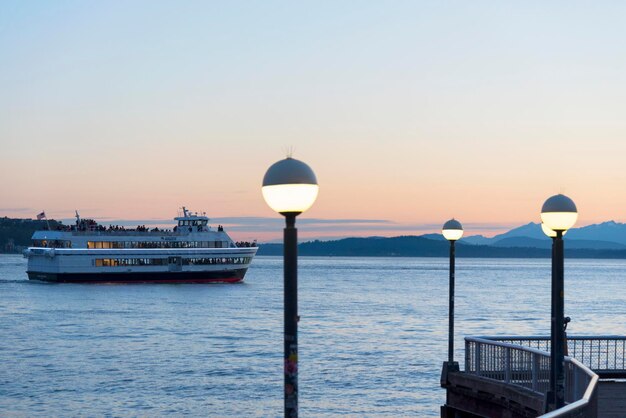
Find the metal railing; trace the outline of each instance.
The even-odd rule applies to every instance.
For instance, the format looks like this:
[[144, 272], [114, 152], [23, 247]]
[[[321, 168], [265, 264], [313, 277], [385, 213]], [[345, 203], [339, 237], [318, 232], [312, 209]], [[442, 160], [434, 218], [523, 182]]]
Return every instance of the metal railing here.
[[[566, 354], [576, 359], [598, 374], [603, 375], [620, 375], [626, 377], [626, 336], [568, 336], [566, 345], [567, 349]], [[526, 337], [505, 336], [501, 337], [485, 337], [486, 339], [534, 348], [543, 351], [549, 352], [551, 343], [549, 337], [534, 336]]]
[[72, 232], [72, 235], [77, 236], [180, 236], [184, 235], [180, 230], [174, 231], [170, 229], [160, 229], [156, 231], [146, 228], [145, 230], [129, 229], [118, 230], [102, 229], [104, 230], [96, 229], [62, 231], [65, 232]]
[[[548, 352], [532, 347], [510, 342], [511, 341], [526, 341], [517, 337], [503, 338], [480, 337], [465, 337], [465, 373], [496, 380], [508, 385], [526, 388], [544, 399], [549, 388], [550, 374], [550, 356]], [[577, 360], [570, 357], [565, 357], [565, 400], [567, 405], [563, 408], [541, 416], [545, 418], [560, 418], [591, 417], [595, 416], [595, 404], [598, 375]]]

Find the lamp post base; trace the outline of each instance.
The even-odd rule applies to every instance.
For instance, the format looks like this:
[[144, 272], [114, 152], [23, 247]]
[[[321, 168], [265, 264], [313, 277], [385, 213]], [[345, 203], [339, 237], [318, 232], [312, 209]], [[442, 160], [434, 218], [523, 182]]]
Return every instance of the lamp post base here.
[[544, 412], [550, 412], [554, 410], [555, 408], [555, 398], [554, 393], [552, 390], [548, 390], [545, 396], [545, 408]]
[[450, 361], [445, 361], [444, 363], [443, 361], [442, 372], [440, 382], [440, 383], [442, 387], [446, 387], [448, 383], [448, 374], [454, 372], [459, 372], [460, 370], [459, 363], [455, 361], [449, 362]]

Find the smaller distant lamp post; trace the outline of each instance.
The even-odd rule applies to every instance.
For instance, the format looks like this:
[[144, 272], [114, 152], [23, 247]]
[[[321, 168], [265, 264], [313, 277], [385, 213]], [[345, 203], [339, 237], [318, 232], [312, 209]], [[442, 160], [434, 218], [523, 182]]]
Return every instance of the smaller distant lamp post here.
[[[555, 287], [556, 285], [556, 279], [555, 268], [556, 264], [555, 251], [555, 241], [557, 233], [546, 226], [542, 221], [541, 226], [543, 233], [552, 240], [551, 253], [551, 318], [556, 318], [554, 309], [557, 303], [555, 299], [556, 293]], [[546, 409], [545, 413], [554, 409], [555, 401], [554, 395], [555, 377], [554, 373], [555, 369], [552, 365], [554, 364], [553, 361], [556, 357], [555, 350], [556, 346], [554, 342], [556, 338], [554, 334], [555, 328], [551, 325], [551, 334], [550, 338], [551, 342], [550, 349], [550, 358], [551, 363], [549, 381], [549, 386], [545, 405]]]
[[559, 194], [547, 199], [543, 205], [541, 212], [542, 228], [546, 234], [553, 239], [552, 256], [551, 316], [551, 349], [550, 390], [548, 395], [547, 410], [559, 409], [565, 405], [565, 390], [564, 383], [565, 378], [564, 367], [565, 339], [564, 298], [564, 255], [563, 236], [576, 222], [578, 215], [576, 205], [569, 197]]
[[316, 176], [310, 167], [303, 162], [289, 157], [271, 165], [265, 174], [262, 185], [262, 191], [265, 201], [271, 208], [285, 217], [286, 225], [284, 232], [284, 414], [285, 418], [298, 418], [298, 355], [297, 332], [298, 315], [297, 292], [297, 230], [295, 226], [295, 217], [310, 208], [316, 200], [318, 193], [318, 186]]
[[447, 366], [447, 371], [455, 371], [459, 369], [458, 363], [453, 361], [454, 353], [454, 300], [455, 278], [455, 242], [463, 236], [463, 229], [461, 223], [455, 219], [451, 219], [443, 225], [442, 232], [444, 238], [450, 242], [449, 271], [449, 310], [448, 361], [446, 366], [444, 363], [444, 370]]

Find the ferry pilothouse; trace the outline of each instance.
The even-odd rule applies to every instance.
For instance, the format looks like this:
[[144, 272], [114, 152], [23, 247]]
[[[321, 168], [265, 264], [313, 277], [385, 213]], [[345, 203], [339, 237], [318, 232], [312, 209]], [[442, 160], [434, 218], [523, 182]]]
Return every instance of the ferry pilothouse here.
[[33, 246], [24, 251], [24, 255], [28, 260], [27, 272], [29, 279], [56, 282], [142, 283], [150, 282], [174, 283], [241, 282], [258, 248], [255, 243], [240, 242], [235, 243], [220, 225], [215, 230], [208, 225], [209, 218], [204, 214], [191, 213], [183, 206], [181, 215], [175, 218], [177, 223], [171, 230], [155, 228], [151, 229], [142, 226], [132, 229], [116, 226], [105, 227], [90, 219], [81, 219], [77, 211], [75, 225], [59, 227], [55, 230], [36, 231], [32, 236]]

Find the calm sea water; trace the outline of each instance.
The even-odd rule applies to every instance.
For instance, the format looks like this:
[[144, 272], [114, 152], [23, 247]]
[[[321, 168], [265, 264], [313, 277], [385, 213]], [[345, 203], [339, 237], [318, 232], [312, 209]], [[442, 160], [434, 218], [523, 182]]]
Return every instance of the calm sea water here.
[[[0, 416], [212, 416], [278, 417], [282, 415], [282, 258], [256, 257], [243, 285], [98, 285], [50, 284], [27, 281], [24, 258], [2, 254], [0, 258]], [[439, 387], [440, 365], [447, 355], [447, 259], [425, 258], [301, 258], [299, 272], [300, 292], [300, 410], [303, 417], [357, 416], [362, 417], [437, 417], [444, 393]], [[456, 358], [462, 360], [464, 335], [549, 335], [550, 260], [457, 259]], [[626, 334], [626, 261], [604, 260], [566, 260], [566, 315], [573, 317], [568, 332], [579, 335]]]

